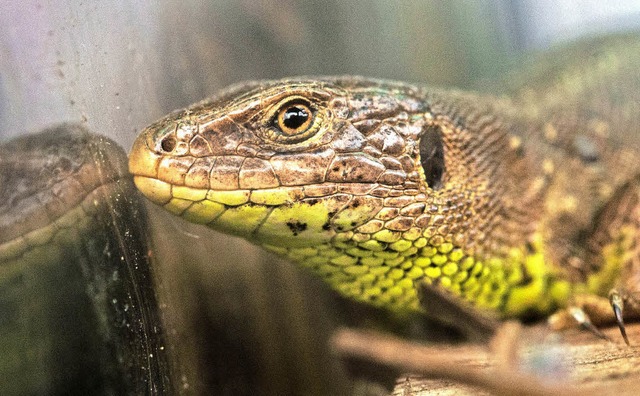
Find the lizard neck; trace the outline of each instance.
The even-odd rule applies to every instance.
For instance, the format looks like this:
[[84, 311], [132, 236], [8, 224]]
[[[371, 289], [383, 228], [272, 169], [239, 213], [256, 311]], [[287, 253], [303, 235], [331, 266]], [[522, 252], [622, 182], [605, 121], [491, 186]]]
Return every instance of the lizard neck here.
[[[443, 137], [445, 161], [448, 165], [441, 190], [435, 191], [423, 187], [408, 195], [406, 185], [397, 189], [377, 187], [374, 196], [368, 191], [361, 191], [353, 206], [344, 201], [338, 205], [333, 197], [310, 201], [306, 207], [303, 199], [296, 203], [296, 213], [329, 213], [321, 222], [332, 223], [324, 236], [302, 246], [289, 246], [264, 240], [259, 244], [320, 275], [339, 292], [357, 300], [396, 310], [420, 311], [415, 282], [436, 283], [480, 307], [500, 312], [506, 316], [521, 316], [525, 313], [545, 314], [564, 304], [572, 288], [556, 265], [550, 265], [541, 227], [545, 190], [548, 186], [548, 173], [525, 148], [526, 140], [511, 131], [522, 132], [528, 124], [525, 120], [510, 116], [517, 113], [509, 102], [493, 97], [444, 92], [428, 92], [420, 99], [429, 104], [429, 113], [421, 118], [422, 125], [416, 131], [433, 128]], [[412, 162], [420, 170], [420, 159], [417, 155]], [[340, 220], [340, 227], [334, 222], [331, 218]]]

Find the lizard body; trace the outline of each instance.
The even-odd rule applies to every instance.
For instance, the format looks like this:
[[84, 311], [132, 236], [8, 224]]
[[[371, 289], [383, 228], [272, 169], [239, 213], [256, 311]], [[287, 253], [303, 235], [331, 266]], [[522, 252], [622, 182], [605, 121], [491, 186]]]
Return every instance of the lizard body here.
[[[435, 89], [396, 82], [350, 77], [301, 78], [253, 82], [231, 87], [215, 97], [173, 113], [146, 128], [135, 141], [129, 162], [137, 187], [152, 201], [188, 220], [245, 238], [316, 272], [343, 295], [397, 311], [420, 311], [416, 285], [421, 282], [439, 285], [479, 307], [494, 310], [507, 317], [547, 314], [570, 303], [577, 293], [604, 295], [615, 286], [633, 290], [634, 283], [619, 284], [622, 271], [630, 281], [640, 270], [634, 262], [638, 256], [640, 146], [640, 40], [619, 37], [600, 45], [564, 51], [564, 67], [548, 62], [546, 67], [528, 74], [538, 85], [517, 84], [501, 96]], [[576, 52], [584, 58], [576, 62]]]

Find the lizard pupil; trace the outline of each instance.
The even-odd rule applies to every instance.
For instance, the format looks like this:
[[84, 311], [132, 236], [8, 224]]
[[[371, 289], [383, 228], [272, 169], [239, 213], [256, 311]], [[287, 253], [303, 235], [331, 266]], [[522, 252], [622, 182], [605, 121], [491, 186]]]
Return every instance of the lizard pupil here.
[[304, 108], [301, 106], [292, 106], [286, 109], [282, 117], [282, 121], [284, 126], [291, 129], [295, 130], [299, 128], [307, 122], [309, 118], [309, 114], [306, 108]]
[[439, 190], [443, 184], [443, 178], [445, 171], [444, 148], [441, 136], [437, 128], [430, 127], [421, 138], [419, 144], [420, 158], [427, 184], [432, 190]]
[[275, 111], [266, 113], [271, 126], [276, 128], [269, 128], [271, 135], [266, 138], [280, 143], [298, 143], [314, 135], [319, 130], [319, 120], [321, 121], [323, 117], [318, 118], [314, 107], [305, 99], [297, 96], [292, 98], [288, 98], [282, 101], [275, 106]]

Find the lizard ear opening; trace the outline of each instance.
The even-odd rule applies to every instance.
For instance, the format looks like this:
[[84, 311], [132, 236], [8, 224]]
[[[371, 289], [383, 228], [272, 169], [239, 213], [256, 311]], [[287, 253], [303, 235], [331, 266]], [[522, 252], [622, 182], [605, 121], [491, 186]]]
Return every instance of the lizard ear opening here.
[[443, 178], [445, 170], [444, 147], [441, 134], [438, 127], [430, 126], [424, 133], [420, 139], [419, 144], [420, 162], [423, 169], [427, 185], [434, 190], [439, 190], [443, 185]]

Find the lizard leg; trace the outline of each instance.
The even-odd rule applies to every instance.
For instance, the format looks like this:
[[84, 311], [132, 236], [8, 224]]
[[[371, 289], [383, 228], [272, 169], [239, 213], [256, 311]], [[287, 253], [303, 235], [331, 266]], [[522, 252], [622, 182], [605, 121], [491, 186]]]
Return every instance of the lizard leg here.
[[[602, 287], [606, 287], [607, 283], [613, 283], [613, 288], [609, 290], [607, 300], [609, 307], [605, 309], [605, 304], [594, 301], [600, 297], [592, 295], [584, 297], [581, 305], [590, 318], [599, 323], [605, 323], [614, 320], [618, 325], [625, 342], [629, 344], [624, 324], [624, 318], [640, 319], [640, 179], [636, 179], [622, 187], [598, 217], [595, 230], [589, 242], [591, 249], [596, 251], [600, 261], [603, 265], [601, 269], [592, 276], [593, 283], [600, 286], [591, 286], [589, 291], [598, 294], [602, 294]], [[607, 281], [613, 277], [613, 282]]]
[[627, 345], [630, 345], [628, 337], [626, 331], [624, 321], [624, 312], [623, 314], [624, 306], [624, 299], [619, 293], [616, 289], [612, 289], [609, 295], [609, 300], [614, 312], [615, 317], [622, 335]]
[[640, 319], [640, 231], [640, 207], [635, 209], [638, 222], [638, 226], [634, 240], [633, 250], [629, 259], [625, 264], [616, 285], [609, 293], [609, 301], [612, 308], [621, 333], [627, 344], [629, 343], [624, 324], [624, 318]]
[[571, 323], [576, 323], [602, 338], [607, 338], [598, 330], [597, 326], [606, 324], [617, 323], [625, 342], [629, 344], [624, 325], [624, 319], [640, 319], [640, 176], [619, 189], [594, 221], [595, 227], [589, 235], [586, 245], [589, 252], [587, 262], [593, 266], [588, 273], [584, 288], [576, 293], [570, 307], [555, 314], [550, 319], [550, 323], [553, 328], [559, 329], [569, 327]]
[[629, 341], [625, 331], [624, 321], [624, 317], [636, 319], [640, 318], [640, 188], [636, 184], [635, 193], [635, 200], [634, 204], [627, 213], [628, 219], [628, 243], [625, 247], [626, 253], [619, 276], [614, 287], [609, 293], [608, 299], [613, 311], [615, 318], [625, 342], [629, 345]]

